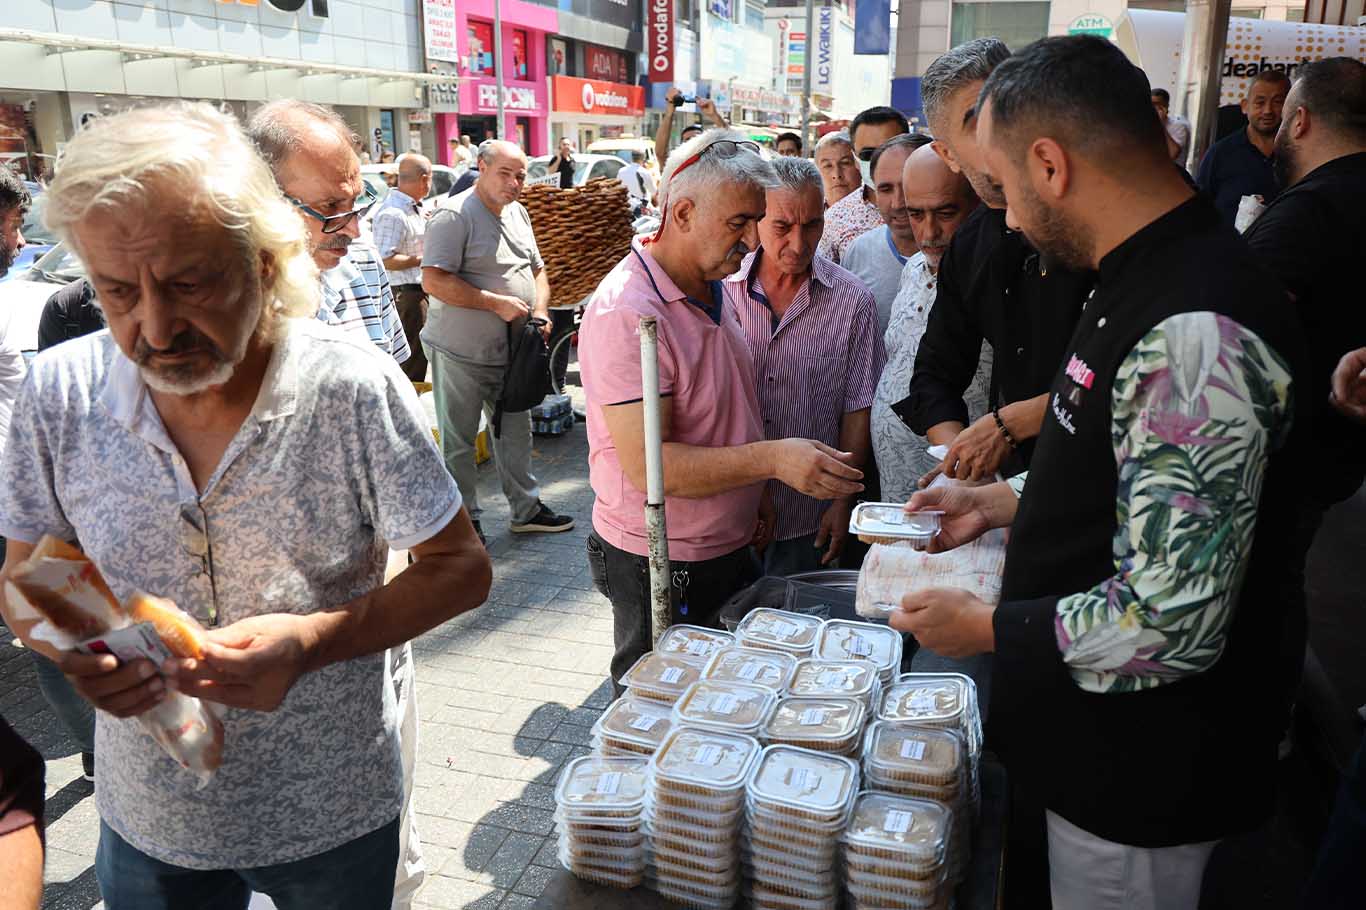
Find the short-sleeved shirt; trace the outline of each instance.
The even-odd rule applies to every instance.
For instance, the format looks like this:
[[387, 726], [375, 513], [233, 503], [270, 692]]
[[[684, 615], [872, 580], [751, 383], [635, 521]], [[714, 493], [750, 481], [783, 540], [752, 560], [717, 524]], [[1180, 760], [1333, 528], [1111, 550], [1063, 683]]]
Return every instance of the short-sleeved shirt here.
[[317, 316], [320, 321], [341, 328], [345, 333], [358, 335], [361, 331], [379, 348], [392, 356], [396, 362], [402, 363], [409, 359], [411, 352], [397, 310], [388, 275], [375, 248], [359, 241], [353, 241], [338, 265], [321, 273], [322, 287], [322, 301]]
[[[885, 357], [872, 295], [854, 275], [817, 254], [812, 261], [810, 278], [778, 320], [758, 276], [762, 249], [749, 257], [739, 273], [724, 282], [727, 305], [737, 316], [752, 359], [766, 439], [806, 438], [839, 448], [843, 415], [871, 407]], [[774, 539], [785, 540], [815, 532], [829, 503], [806, 496], [777, 481], [769, 481], [777, 518]]]
[[[401, 191], [393, 188], [385, 197], [378, 213], [374, 216], [372, 232], [373, 240], [382, 261], [397, 254], [417, 257], [421, 260], [426, 222], [420, 203]], [[419, 264], [409, 269], [388, 270], [389, 281], [394, 285], [421, 284], [421, 268]]]
[[844, 252], [852, 242], [860, 236], [884, 224], [881, 214], [875, 204], [865, 197], [865, 193], [871, 196], [871, 189], [865, 186], [851, 193], [828, 208], [825, 213], [825, 224], [818, 248], [819, 253], [837, 264], [841, 263]]
[[901, 284], [901, 276], [907, 260], [896, 247], [889, 228], [885, 224], [882, 229], [870, 231], [856, 238], [845, 251], [840, 264], [863, 282], [873, 294], [877, 307], [879, 337], [886, 332], [893, 305]]
[[[640, 401], [643, 396], [638, 320], [645, 315], [657, 317], [660, 394], [672, 397], [671, 442], [703, 447], [732, 447], [764, 439], [750, 356], [733, 311], [720, 300], [720, 288], [712, 286], [713, 300], [696, 302], [687, 296], [652, 258], [648, 245], [637, 237], [630, 252], [603, 280], [587, 306], [579, 334], [579, 359], [587, 402], [590, 480], [596, 497], [593, 516], [594, 530], [612, 546], [641, 556], [648, 553], [644, 516], [645, 495], [626, 477], [603, 416], [603, 407]], [[707, 498], [666, 498], [670, 558], [692, 562], [723, 556], [747, 545], [754, 533], [763, 484], [755, 484]]]
[[1249, 195], [1260, 195], [1268, 205], [1279, 193], [1279, 185], [1275, 177], [1271, 157], [1265, 155], [1249, 140], [1246, 126], [1223, 138], [1210, 147], [1200, 165], [1197, 180], [1200, 189], [1210, 197], [1219, 213], [1229, 225], [1234, 225], [1241, 197]]
[[[481, 290], [512, 296], [533, 307], [536, 301], [536, 275], [544, 266], [526, 209], [519, 201], [508, 204], [498, 216], [489, 210], [473, 188], [449, 201], [428, 223], [422, 266], [438, 268]], [[421, 335], [423, 341], [459, 360], [478, 364], [500, 366], [507, 363], [508, 324], [494, 312], [446, 304], [435, 296], [429, 296], [429, 313]]]
[[[275, 347], [256, 402], [201, 494], [165, 428], [136, 366], [121, 353], [107, 331], [67, 342], [36, 358], [16, 404], [9, 452], [0, 471], [0, 535], [34, 544], [45, 534], [79, 542], [121, 600], [139, 589], [169, 598], [208, 626], [216, 604], [218, 626], [265, 613], [307, 614], [340, 607], [382, 586], [388, 548], [403, 549], [429, 539], [449, 524], [462, 505], [410, 383], [389, 355], [309, 319], [291, 319]], [[273, 713], [226, 709], [224, 763], [202, 790], [133, 720], [97, 712], [96, 749], [102, 757], [96, 798], [101, 817], [131, 845], [160, 861], [188, 868], [238, 868], [295, 861], [331, 849], [387, 824], [398, 815], [403, 792], [394, 693], [379, 652], [303, 675]], [[213, 574], [185, 549], [186, 511], [207, 527]]]

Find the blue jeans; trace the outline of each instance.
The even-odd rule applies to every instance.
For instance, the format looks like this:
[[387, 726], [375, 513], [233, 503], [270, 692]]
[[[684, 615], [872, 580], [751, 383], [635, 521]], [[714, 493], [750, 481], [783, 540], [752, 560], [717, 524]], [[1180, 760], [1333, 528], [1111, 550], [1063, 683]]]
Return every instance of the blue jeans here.
[[1346, 910], [1350, 907], [1359, 907], [1366, 890], [1366, 868], [1361, 861], [1366, 852], [1366, 737], [1363, 738], [1352, 761], [1344, 772], [1339, 793], [1305, 895], [1303, 906], [1307, 910]]
[[[787, 540], [771, 542], [762, 555], [763, 569], [764, 575], [785, 577], [803, 572], [822, 569], [820, 561], [825, 552], [824, 548], [815, 548], [816, 532]], [[837, 564], [828, 568], [838, 568]]]
[[95, 715], [93, 706], [77, 693], [70, 682], [52, 660], [35, 651], [30, 650], [35, 666], [39, 687], [45, 699], [62, 724], [84, 753], [94, 753]]
[[187, 869], [163, 863], [135, 849], [102, 821], [96, 861], [96, 875], [107, 910], [246, 910], [252, 890], [270, 896], [279, 910], [390, 910], [398, 857], [398, 819], [383, 827], [321, 854], [293, 862], [243, 869], [203, 870]]

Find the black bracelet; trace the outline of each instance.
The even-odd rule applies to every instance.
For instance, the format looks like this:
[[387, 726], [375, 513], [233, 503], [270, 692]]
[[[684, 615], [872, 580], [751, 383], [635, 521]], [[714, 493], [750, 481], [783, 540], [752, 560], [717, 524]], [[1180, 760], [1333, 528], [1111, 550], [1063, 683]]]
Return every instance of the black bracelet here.
[[1016, 450], [1018, 446], [1017, 442], [1004, 424], [999, 412], [999, 408], [994, 408], [992, 413], [999, 431], [1002, 434], [1012, 450]]

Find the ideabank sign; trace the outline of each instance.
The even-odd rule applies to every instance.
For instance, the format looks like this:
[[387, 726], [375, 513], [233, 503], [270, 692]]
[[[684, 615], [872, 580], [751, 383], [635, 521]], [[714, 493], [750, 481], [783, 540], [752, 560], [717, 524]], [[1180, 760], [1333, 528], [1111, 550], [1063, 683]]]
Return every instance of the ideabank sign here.
[[[329, 18], [328, 0], [265, 0], [269, 5], [282, 12], [289, 13], [296, 12], [307, 6], [313, 17], [321, 19]], [[236, 3], [246, 6], [259, 6], [259, 0], [235, 0]], [[234, 0], [220, 0], [220, 2], [230, 3]]]
[[649, 14], [647, 46], [649, 57], [649, 78], [653, 83], [672, 83], [674, 79], [674, 23], [673, 0], [649, 0]]

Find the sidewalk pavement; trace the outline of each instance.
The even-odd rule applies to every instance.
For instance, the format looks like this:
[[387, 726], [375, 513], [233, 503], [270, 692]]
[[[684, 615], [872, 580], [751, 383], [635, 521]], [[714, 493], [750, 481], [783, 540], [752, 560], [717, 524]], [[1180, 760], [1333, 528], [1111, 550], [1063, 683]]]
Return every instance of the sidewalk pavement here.
[[[554, 783], [564, 762], [588, 751], [589, 727], [612, 697], [607, 675], [612, 646], [611, 606], [593, 588], [583, 549], [590, 528], [592, 496], [587, 477], [587, 443], [582, 423], [562, 438], [536, 438], [534, 466], [546, 504], [577, 519], [574, 531], [553, 535], [508, 533], [508, 510], [490, 463], [480, 473], [480, 493], [495, 578], [488, 603], [414, 641], [420, 726], [415, 801], [427, 875], [415, 906], [447, 910], [521, 910], [535, 903], [556, 864], [552, 825]], [[43, 910], [87, 910], [101, 906], [93, 868], [98, 829], [92, 786], [82, 781], [79, 752], [41, 698], [30, 660], [0, 626], [0, 713], [48, 759], [46, 889]]]

